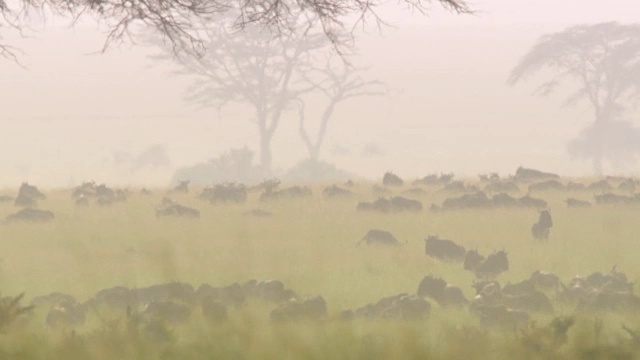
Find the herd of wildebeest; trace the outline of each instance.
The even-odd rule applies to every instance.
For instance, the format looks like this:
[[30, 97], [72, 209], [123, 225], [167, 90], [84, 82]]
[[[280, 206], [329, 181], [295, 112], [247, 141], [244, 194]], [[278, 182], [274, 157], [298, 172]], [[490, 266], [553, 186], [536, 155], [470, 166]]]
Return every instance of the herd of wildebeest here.
[[[476, 249], [466, 249], [452, 240], [430, 235], [425, 240], [424, 253], [439, 262], [460, 263], [460, 271], [470, 271], [474, 277], [475, 296], [468, 299], [459, 284], [452, 284], [441, 278], [427, 274], [415, 288], [415, 292], [393, 295], [354, 309], [329, 309], [322, 296], [302, 297], [279, 280], [250, 280], [225, 286], [201, 285], [196, 289], [191, 284], [174, 282], [139, 288], [116, 287], [100, 290], [88, 301], [80, 302], [68, 294], [56, 293], [32, 298], [31, 305], [47, 308], [46, 324], [53, 328], [71, 328], [83, 325], [89, 311], [111, 311], [141, 322], [151, 329], [162, 324], [177, 325], [187, 322], [194, 313], [213, 323], [226, 322], [230, 310], [240, 308], [250, 301], [260, 301], [271, 306], [270, 318], [277, 322], [304, 319], [335, 318], [344, 321], [359, 318], [425, 319], [436, 308], [466, 309], [478, 317], [483, 326], [516, 328], [527, 325], [534, 314], [552, 314], [560, 308], [584, 312], [600, 312], [623, 313], [640, 311], [640, 298], [634, 294], [632, 281], [614, 266], [607, 272], [596, 272], [563, 281], [556, 275], [541, 268], [520, 282], [501, 285], [497, 279], [500, 274], [509, 270], [508, 254], [505, 250], [482, 254]], [[441, 204], [431, 204], [429, 211], [438, 212], [465, 209], [510, 208], [529, 208], [538, 210], [537, 220], [532, 218], [531, 237], [544, 242], [549, 236], [554, 223], [546, 201], [531, 194], [552, 190], [566, 194], [566, 207], [588, 207], [606, 204], [640, 204], [640, 193], [634, 193], [640, 182], [632, 178], [608, 177], [591, 184], [564, 181], [558, 175], [519, 167], [513, 176], [502, 178], [496, 174], [482, 176], [475, 182], [454, 181], [452, 174], [431, 175], [414, 182], [411, 188], [393, 196], [393, 188], [406, 188], [403, 180], [392, 172], [385, 173], [381, 185], [374, 185], [373, 192], [377, 198], [370, 202], [360, 202], [355, 205], [356, 211], [388, 213], [424, 211], [422, 203], [410, 197], [434, 188], [452, 195]], [[311, 188], [296, 186], [282, 189], [278, 180], [269, 180], [252, 188], [236, 183], [226, 183], [204, 188], [197, 197], [213, 204], [245, 203], [251, 190], [261, 191], [259, 198], [260, 204], [279, 199], [312, 196]], [[16, 197], [2, 196], [1, 201], [11, 201], [21, 209], [5, 218], [5, 226], [15, 222], [47, 222], [56, 220], [52, 212], [38, 208], [38, 202], [46, 197], [34, 186], [23, 183]], [[77, 206], [107, 206], [126, 201], [132, 191], [111, 189], [88, 181], [72, 190], [71, 197]], [[183, 181], [166, 193], [162, 201], [155, 209], [156, 217], [200, 218], [200, 211], [170, 199], [174, 193], [189, 193], [189, 181]], [[392, 233], [381, 229], [371, 229], [361, 239], [353, 241], [355, 246], [403, 246]], [[350, 181], [341, 185], [330, 185], [322, 191], [323, 198], [351, 198], [355, 184]], [[267, 217], [273, 215], [270, 211], [256, 208], [244, 214], [248, 216]], [[584, 199], [584, 193], [590, 193], [595, 204]], [[510, 195], [527, 189], [527, 196]], [[151, 195], [150, 191], [142, 188], [140, 195]], [[564, 323], [565, 330], [572, 325], [570, 321]], [[572, 197], [579, 192], [583, 199]]]

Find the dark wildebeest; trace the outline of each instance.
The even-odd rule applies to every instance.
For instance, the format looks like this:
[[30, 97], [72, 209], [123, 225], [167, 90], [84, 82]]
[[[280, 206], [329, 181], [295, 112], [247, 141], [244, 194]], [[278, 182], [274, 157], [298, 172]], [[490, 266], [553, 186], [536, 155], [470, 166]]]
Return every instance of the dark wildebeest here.
[[352, 191], [341, 188], [334, 184], [328, 187], [323, 190], [322, 195], [327, 198], [329, 198], [348, 197], [352, 195]]
[[538, 222], [533, 225], [531, 230], [534, 238], [538, 240], [544, 240], [548, 239], [550, 229], [553, 225], [553, 220], [552, 222], [551, 216], [548, 210], [544, 210], [539, 212], [539, 217]]
[[421, 297], [428, 297], [436, 301], [439, 305], [444, 307], [451, 306], [457, 307], [466, 305], [468, 301], [459, 287], [452, 284], [448, 284], [445, 280], [428, 275], [426, 275], [418, 286], [417, 295]]
[[402, 179], [398, 176], [391, 172], [386, 172], [383, 177], [382, 184], [385, 186], [402, 186], [404, 183]]
[[591, 203], [587, 201], [577, 199], [573, 198], [569, 198], [565, 200], [567, 207], [582, 208], [586, 208], [591, 207]]
[[322, 296], [318, 296], [302, 300], [294, 299], [281, 303], [279, 307], [270, 313], [270, 319], [278, 321], [309, 319], [319, 319], [326, 318], [328, 313], [326, 303]]
[[465, 257], [466, 251], [464, 247], [455, 243], [451, 240], [445, 239], [441, 239], [437, 236], [433, 236], [429, 235], [427, 239], [425, 239], [425, 253], [430, 256], [443, 261], [463, 261]]
[[38, 200], [42, 200], [46, 199], [46, 197], [43, 193], [39, 191], [37, 187], [29, 184], [25, 182], [26, 183], [22, 183], [18, 193], [20, 195], [22, 194]]
[[156, 217], [171, 216], [177, 217], [200, 218], [200, 212], [199, 210], [188, 207], [178, 204], [174, 203], [163, 208], [156, 210]]
[[37, 222], [45, 222], [52, 221], [55, 216], [51, 211], [41, 210], [29, 208], [25, 208], [15, 213], [8, 215], [5, 220], [7, 223], [20, 221]]
[[474, 272], [476, 277], [483, 278], [494, 278], [501, 273], [509, 269], [509, 264], [506, 251], [498, 251], [500, 252], [495, 252], [490, 255], [482, 262], [477, 266]]
[[464, 269], [470, 271], [475, 271], [479, 264], [483, 262], [486, 258], [480, 254], [477, 250], [468, 250], [465, 257], [464, 262]]
[[380, 245], [397, 246], [401, 244], [391, 233], [383, 230], [371, 229], [357, 244], [359, 247], [363, 242], [369, 245]]

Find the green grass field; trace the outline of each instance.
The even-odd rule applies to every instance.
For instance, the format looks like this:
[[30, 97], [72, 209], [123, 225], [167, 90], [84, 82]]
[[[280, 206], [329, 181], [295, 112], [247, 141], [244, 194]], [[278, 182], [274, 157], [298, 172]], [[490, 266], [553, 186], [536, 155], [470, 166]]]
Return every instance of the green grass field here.
[[[565, 283], [575, 275], [609, 271], [614, 264], [633, 281], [640, 279], [640, 205], [598, 205], [585, 209], [567, 208], [563, 201], [570, 196], [593, 202], [593, 191], [565, 192], [550, 191], [531, 194], [548, 201], [554, 223], [548, 243], [534, 241], [529, 230], [539, 214], [534, 209], [498, 209], [431, 212], [427, 207], [452, 195], [430, 187], [422, 195], [403, 195], [423, 202], [425, 212], [384, 214], [356, 212], [356, 202], [376, 199], [369, 183], [354, 187], [355, 196], [347, 199], [326, 199], [321, 196], [323, 185], [316, 184], [313, 197], [258, 203], [259, 192], [251, 192], [245, 205], [212, 205], [197, 198], [197, 188], [186, 194], [172, 194], [170, 198], [201, 211], [200, 219], [156, 219], [154, 210], [166, 192], [158, 189], [151, 196], [142, 196], [135, 188], [127, 201], [107, 207], [76, 207], [68, 190], [47, 190], [47, 197], [38, 207], [55, 212], [55, 221], [43, 224], [0, 224], [0, 292], [4, 297], [25, 293], [25, 300], [56, 291], [70, 294], [85, 302], [101, 289], [115, 286], [142, 287], [173, 281], [187, 282], [197, 288], [202, 282], [218, 286], [255, 279], [279, 279], [301, 296], [322, 295], [327, 303], [330, 319], [316, 322], [274, 324], [268, 320], [272, 306], [256, 303], [231, 311], [228, 323], [209, 325], [194, 317], [188, 325], [172, 329], [173, 340], [159, 343], [146, 339], [119, 314], [88, 314], [87, 324], [73, 332], [49, 330], [45, 324], [46, 310], [36, 309], [27, 324], [15, 324], [0, 334], [0, 358], [31, 359], [445, 359], [543, 359], [566, 358], [595, 359], [635, 359], [640, 349], [621, 328], [621, 322], [640, 332], [640, 315], [579, 314], [566, 344], [558, 347], [544, 345], [543, 329], [553, 316], [534, 317], [536, 325], [523, 333], [483, 329], [476, 318], [464, 310], [442, 309], [432, 303], [431, 317], [424, 321], [368, 320], [342, 321], [335, 318], [342, 309], [359, 307], [383, 297], [405, 292], [414, 294], [421, 279], [431, 273], [463, 288], [468, 299], [474, 298], [473, 275], [463, 270], [461, 263], [443, 263], [424, 255], [424, 239], [431, 234], [454, 240], [468, 249], [476, 248], [485, 254], [504, 249], [509, 253], [510, 270], [497, 278], [503, 284], [527, 278], [535, 269], [555, 272]], [[388, 230], [407, 245], [396, 248], [354, 246], [363, 235], [372, 228]], [[268, 218], [246, 217], [243, 213], [257, 207], [274, 213]], [[16, 211], [11, 202], [0, 203], [0, 219]], [[555, 306], [556, 316], [571, 315], [574, 309]], [[0, 193], [14, 195], [16, 190], [8, 189]], [[400, 194], [407, 187], [393, 190]], [[596, 325], [602, 320], [602, 332]]]

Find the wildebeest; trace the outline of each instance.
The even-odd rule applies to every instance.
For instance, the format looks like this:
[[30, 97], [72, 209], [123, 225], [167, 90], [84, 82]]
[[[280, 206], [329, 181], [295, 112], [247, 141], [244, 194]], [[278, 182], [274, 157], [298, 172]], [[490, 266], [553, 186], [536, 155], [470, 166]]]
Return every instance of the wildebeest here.
[[478, 266], [481, 263], [485, 260], [485, 257], [481, 255], [478, 251], [474, 249], [475, 250], [468, 250], [466, 253], [463, 266], [465, 270], [472, 271], [474, 271]]
[[373, 229], [368, 231], [366, 235], [357, 243], [357, 246], [360, 246], [363, 242], [367, 245], [376, 245], [397, 246], [401, 244], [390, 232], [376, 229]]
[[228, 319], [228, 313], [226, 305], [212, 296], [205, 296], [201, 301], [202, 313], [205, 319], [211, 322], [220, 322]]
[[558, 179], [560, 178], [559, 175], [551, 173], [543, 172], [538, 170], [519, 167], [517, 168], [514, 178], [517, 181], [522, 181], [526, 182], [533, 181], [540, 181]]
[[439, 185], [448, 184], [454, 177], [453, 172], [448, 174], [440, 174], [440, 177], [436, 174], [431, 174], [424, 177], [418, 180], [417, 180], [412, 184], [417, 185]]
[[214, 287], [208, 284], [203, 284], [197, 289], [195, 294], [198, 299], [202, 299], [206, 297], [219, 301], [224, 304], [227, 305], [239, 306], [245, 302], [247, 296], [241, 285], [236, 283], [222, 287]]
[[385, 186], [401, 186], [405, 183], [404, 182], [400, 177], [395, 174], [391, 172], [386, 172], [383, 177], [382, 184]]
[[596, 201], [597, 204], [623, 204], [632, 202], [635, 198], [628, 196], [620, 195], [609, 193], [604, 193], [606, 194], [599, 195], [595, 195], [594, 197]]
[[51, 306], [46, 318], [46, 324], [52, 328], [70, 328], [83, 325], [86, 319], [85, 308], [80, 304], [72, 302], [62, 302]]
[[587, 201], [577, 199], [573, 198], [569, 198], [565, 200], [567, 207], [580, 208], [586, 208], [591, 207], [591, 203]]
[[18, 194], [14, 202], [14, 205], [18, 207], [35, 207], [37, 206], [37, 202], [35, 199], [28, 195], [24, 194]]
[[247, 196], [248, 196], [246, 187], [242, 184], [231, 183], [215, 184], [212, 188], [204, 188], [199, 196], [200, 199], [206, 200], [213, 204], [230, 202], [237, 203], [243, 203], [247, 201]]
[[298, 299], [298, 297], [294, 291], [286, 288], [283, 282], [279, 280], [272, 280], [264, 281], [250, 280], [242, 284], [242, 289], [247, 296], [250, 296], [274, 303], [279, 303], [293, 299]]
[[519, 200], [505, 193], [498, 193], [500, 194], [493, 195], [491, 200], [494, 207], [517, 207], [520, 205]]
[[454, 181], [445, 185], [445, 186], [442, 190], [442, 191], [453, 192], [476, 192], [480, 190], [474, 185], [468, 185], [466, 184], [462, 181]]
[[565, 189], [564, 185], [560, 182], [556, 180], [548, 180], [546, 181], [540, 182], [529, 185], [528, 190], [529, 192], [538, 191], [544, 191], [555, 190], [559, 191]]
[[445, 239], [441, 239], [437, 236], [429, 235], [425, 241], [425, 253], [434, 258], [445, 261], [463, 261], [465, 257], [466, 251], [464, 247], [455, 243], [451, 240]]
[[526, 195], [518, 199], [519, 205], [523, 207], [525, 207], [541, 209], [547, 208], [548, 206], [547, 202], [545, 200], [541, 199], [534, 198], [528, 195]]
[[434, 300], [441, 306], [447, 307], [448, 306], [462, 306], [467, 305], [468, 301], [459, 287], [452, 284], [448, 284], [445, 280], [428, 275], [423, 278], [418, 287], [417, 295], [421, 297], [428, 297]]
[[379, 317], [408, 320], [417, 320], [426, 318], [430, 315], [431, 304], [427, 301], [419, 297], [404, 293], [387, 297], [381, 299], [375, 303], [371, 303], [359, 308], [354, 311], [346, 310], [341, 313], [341, 318], [345, 319], [349, 319], [354, 317], [359, 318], [365, 318], [370, 319]]
[[406, 198], [400, 196], [396, 196], [390, 199], [379, 198], [372, 203], [366, 202], [362, 202], [358, 203], [357, 208], [358, 211], [373, 211], [386, 213], [391, 212], [399, 212], [406, 211], [417, 212], [422, 211], [423, 207], [419, 201]]
[[452, 209], [475, 208], [487, 208], [493, 206], [491, 201], [484, 192], [475, 192], [477, 193], [463, 195], [457, 198], [449, 198], [444, 201], [442, 205], [442, 209]]
[[560, 279], [557, 275], [549, 272], [538, 270], [531, 274], [530, 279], [536, 289], [546, 293], [557, 293], [560, 289], [561, 284]]
[[612, 187], [608, 182], [606, 179], [604, 179], [597, 182], [592, 183], [586, 187], [590, 190], [603, 191], [607, 191], [612, 189]]
[[513, 181], [493, 181], [484, 187], [483, 191], [495, 193], [496, 192], [503, 193], [514, 192], [518, 192], [519, 188], [517, 184]]
[[309, 187], [293, 186], [285, 189], [277, 190], [274, 188], [269, 187], [265, 187], [265, 191], [259, 196], [259, 201], [262, 202], [273, 200], [285, 199], [290, 198], [296, 198], [307, 197], [312, 196], [313, 192]]
[[4, 221], [8, 223], [21, 221], [30, 222], [48, 222], [54, 220], [55, 216], [51, 211], [41, 210], [29, 208], [25, 208], [15, 213], [8, 215]]
[[489, 279], [494, 278], [503, 272], [509, 270], [509, 264], [507, 254], [505, 251], [499, 251], [491, 254], [483, 261], [479, 264], [474, 271], [476, 277]]
[[327, 314], [327, 308], [325, 300], [322, 296], [317, 296], [315, 297], [309, 298], [302, 301], [300, 300], [294, 299], [281, 303], [279, 307], [271, 312], [270, 316], [272, 320], [281, 321], [290, 320], [313, 319], [319, 319], [326, 318]]
[[348, 197], [352, 195], [352, 192], [348, 190], [340, 188], [335, 184], [325, 188], [322, 193], [322, 195], [326, 198]]
[[156, 217], [163, 217], [170, 216], [179, 217], [196, 218], [200, 218], [200, 212], [199, 210], [188, 207], [175, 203], [174, 203], [162, 208], [156, 210]]
[[172, 324], [181, 324], [186, 322], [189, 318], [191, 314], [191, 309], [186, 305], [170, 301], [158, 301], [152, 300], [143, 308], [142, 316], [150, 321], [155, 320], [165, 321]]
[[28, 183], [24, 182], [25, 183], [22, 183], [20, 189], [19, 187], [18, 195], [25, 195], [34, 199], [41, 200], [47, 199], [46, 198], [46, 196], [41, 192], [40, 192], [36, 186], [30, 185]]
[[531, 231], [534, 238], [538, 240], [544, 240], [548, 239], [550, 229], [553, 225], [553, 220], [552, 222], [551, 216], [548, 210], [544, 210], [539, 212], [539, 218], [537, 223], [533, 224]]

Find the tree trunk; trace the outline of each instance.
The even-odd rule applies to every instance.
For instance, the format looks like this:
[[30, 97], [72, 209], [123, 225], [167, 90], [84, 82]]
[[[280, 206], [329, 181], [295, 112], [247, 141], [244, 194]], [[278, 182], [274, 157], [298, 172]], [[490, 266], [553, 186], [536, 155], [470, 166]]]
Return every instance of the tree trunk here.
[[260, 129], [260, 166], [265, 173], [270, 174], [272, 169], [272, 155], [270, 145], [271, 141], [271, 137], [266, 130]]
[[594, 145], [594, 155], [592, 160], [594, 175], [598, 177], [603, 176], [603, 164], [604, 140], [603, 136], [604, 136], [603, 130], [604, 122], [602, 121], [597, 121], [594, 125], [596, 132], [596, 137]]
[[270, 132], [267, 126], [267, 116], [266, 112], [262, 111], [258, 111], [257, 117], [258, 119], [259, 141], [260, 149], [260, 160], [259, 165], [263, 172], [267, 175], [271, 175], [272, 165], [272, 159], [271, 146], [272, 132]]

